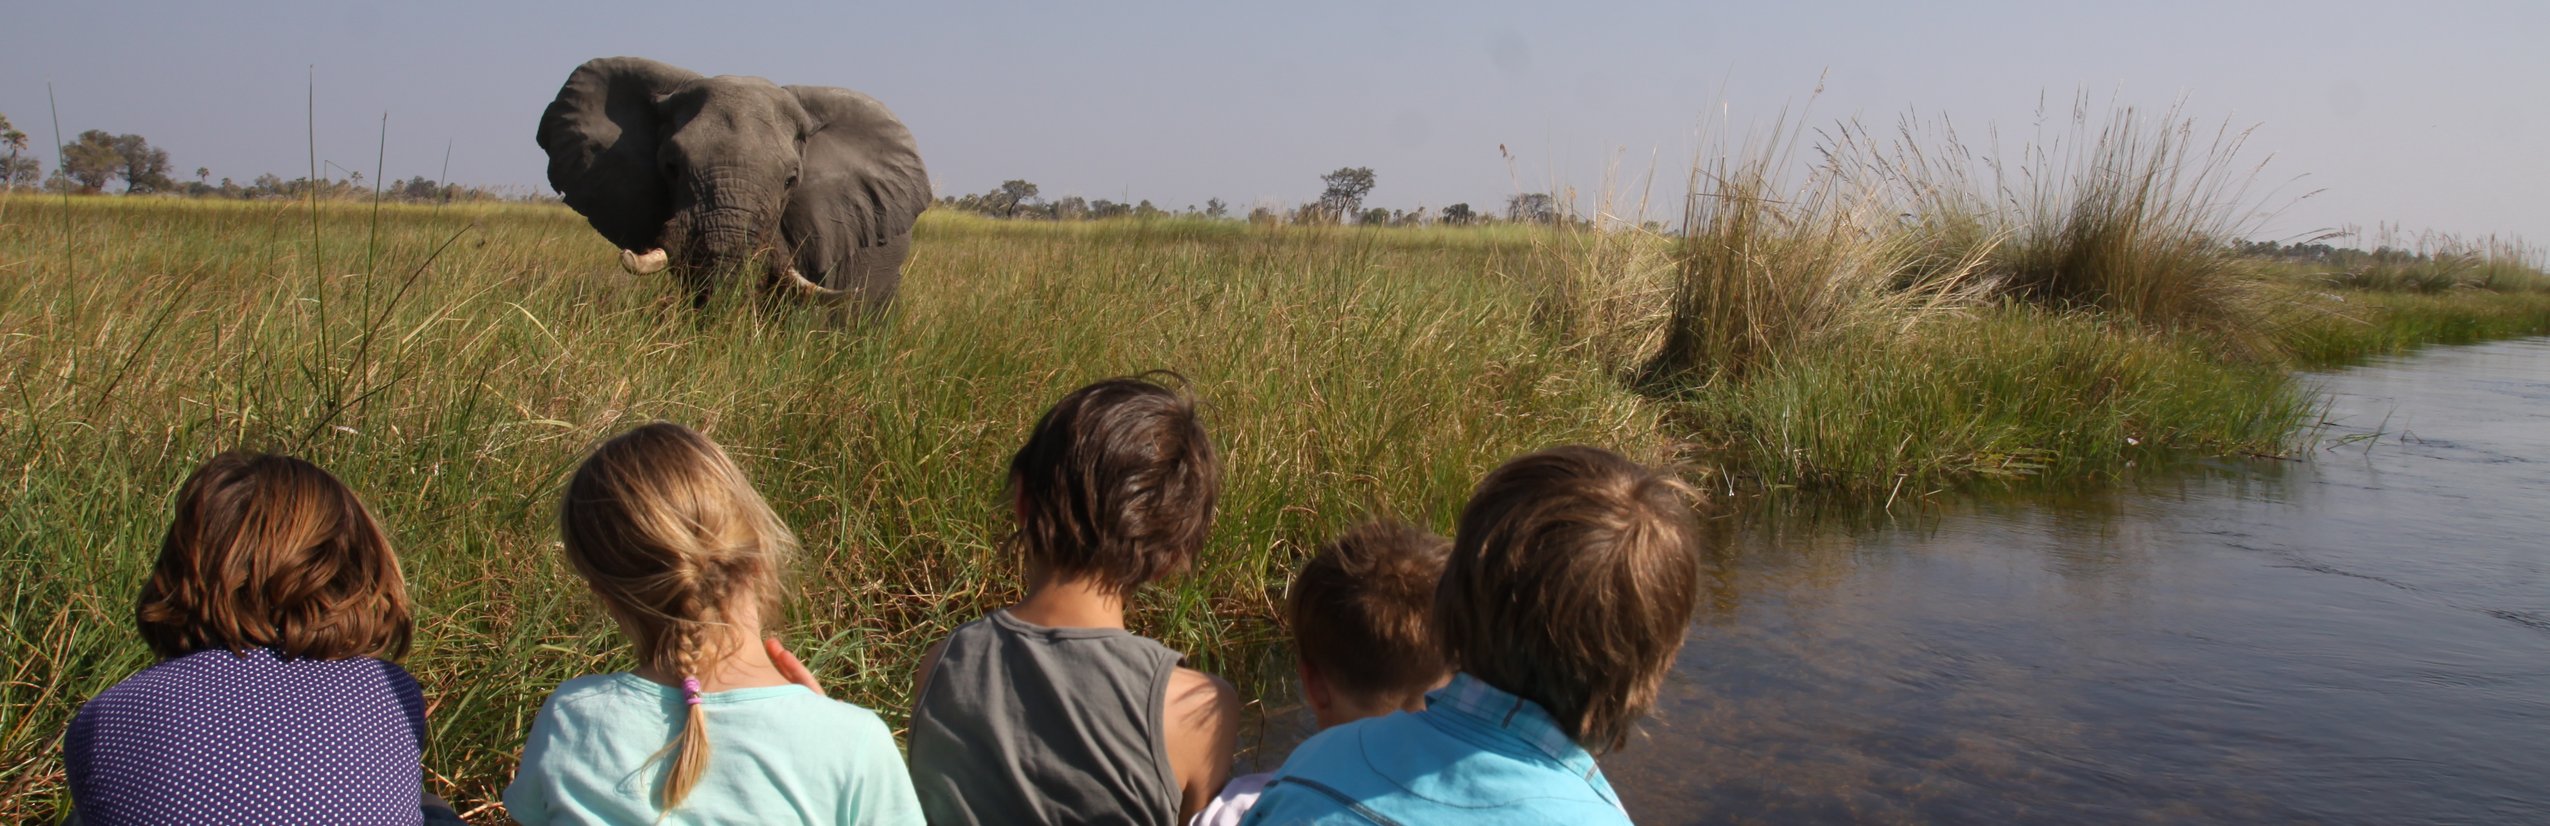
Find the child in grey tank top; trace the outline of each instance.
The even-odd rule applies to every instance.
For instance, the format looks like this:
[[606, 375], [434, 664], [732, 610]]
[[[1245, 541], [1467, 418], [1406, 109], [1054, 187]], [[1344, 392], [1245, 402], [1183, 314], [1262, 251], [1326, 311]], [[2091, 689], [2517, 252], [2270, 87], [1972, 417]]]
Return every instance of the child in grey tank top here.
[[1219, 467], [1190, 397], [1144, 379], [1112, 379], [1077, 390], [1047, 411], [1011, 463], [1009, 482], [1018, 521], [1014, 544], [1025, 558], [1025, 595], [1018, 603], [960, 627], [924, 657], [910, 730], [911, 773], [923, 810], [933, 824], [1181, 824], [1207, 803], [1228, 777], [1238, 709], [1236, 693], [1218, 678], [1178, 666], [1182, 655], [1125, 629], [1124, 605], [1137, 589], [1183, 568], [1208, 537]]

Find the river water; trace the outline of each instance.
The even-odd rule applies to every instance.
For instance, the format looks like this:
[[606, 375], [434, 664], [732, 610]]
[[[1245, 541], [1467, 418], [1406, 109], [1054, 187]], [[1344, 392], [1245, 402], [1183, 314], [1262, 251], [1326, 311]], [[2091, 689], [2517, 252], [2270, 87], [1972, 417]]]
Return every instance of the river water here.
[[1646, 736], [1602, 763], [1639, 823], [1955, 822], [2550, 823], [2550, 338], [2421, 352], [2309, 378], [2328, 393], [2330, 425], [2298, 460], [2243, 460], [2145, 473], [2093, 490], [1992, 497], [1845, 517], [1752, 517], [1721, 528], [1707, 599]]

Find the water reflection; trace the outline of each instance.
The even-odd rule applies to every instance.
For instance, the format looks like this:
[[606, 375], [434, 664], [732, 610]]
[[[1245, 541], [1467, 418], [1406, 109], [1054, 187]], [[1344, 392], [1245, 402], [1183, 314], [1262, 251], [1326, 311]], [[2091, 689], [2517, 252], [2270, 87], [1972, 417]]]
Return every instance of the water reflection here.
[[[2550, 822], [2550, 498], [2550, 338], [2435, 351], [2313, 378], [2330, 394], [2329, 424], [2305, 459], [2224, 461], [2148, 470], [2117, 484], [1883, 509], [1752, 509], [1746, 517], [1712, 520], [1713, 555], [1704, 607], [1648, 736], [1603, 763], [1640, 823], [2079, 821]], [[1278, 690], [1249, 764], [1270, 765], [1308, 730], [1307, 715]], [[1267, 652], [1266, 675], [1289, 674], [1288, 654]]]
[[1711, 615], [1697, 624], [1651, 738], [1605, 764], [1641, 822], [2230, 821], [2406, 822], [2540, 820], [2549, 816], [2550, 621], [2550, 578], [2545, 580], [2550, 407], [2550, 341], [2447, 350], [2316, 378], [2331, 395], [2330, 425], [2307, 460], [2218, 462], [2141, 474], [2120, 485], [2023, 497], [1983, 497], [1916, 514], [1759, 514], [1735, 532]]

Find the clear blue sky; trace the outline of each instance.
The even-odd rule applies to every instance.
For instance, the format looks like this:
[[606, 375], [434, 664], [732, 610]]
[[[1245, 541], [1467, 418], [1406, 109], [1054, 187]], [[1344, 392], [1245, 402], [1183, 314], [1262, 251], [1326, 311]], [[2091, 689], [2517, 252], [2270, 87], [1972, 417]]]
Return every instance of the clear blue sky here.
[[2249, 146], [2271, 161], [2258, 189], [2324, 193], [2283, 207], [2264, 235], [2387, 221], [2466, 234], [2515, 234], [2550, 243], [2550, 162], [2537, 129], [2550, 129], [2550, 3], [1748, 3], [1324, 3], [767, 4], [738, 2], [514, 3], [289, 3], [67, 2], [14, 4], [0, 20], [0, 109], [43, 146], [52, 143], [45, 84], [53, 83], [65, 136], [90, 128], [139, 133], [170, 151], [179, 178], [208, 166], [215, 176], [306, 175], [305, 80], [315, 66], [318, 157], [373, 175], [381, 115], [388, 113], [388, 176], [439, 175], [447, 145], [453, 181], [543, 188], [544, 159], [531, 139], [539, 113], [570, 69], [591, 56], [635, 53], [701, 71], [861, 89], [889, 103], [916, 132], [940, 194], [982, 191], [1009, 177], [1036, 181], [1047, 195], [1148, 199], [1172, 210], [1218, 196], [1238, 205], [1314, 198], [1320, 174], [1348, 164], [1376, 169], [1375, 206], [1498, 205], [1518, 190], [1603, 190], [1609, 168], [1630, 179], [1655, 170], [1659, 195], [1676, 196], [1703, 127], [1762, 125], [1825, 84], [1807, 117], [1886, 124], [1910, 109], [1950, 115], [1967, 134], [2030, 135], [2040, 97], [2066, 102], [2078, 92], [2154, 109], [2180, 99], [2201, 122], [2259, 126]]

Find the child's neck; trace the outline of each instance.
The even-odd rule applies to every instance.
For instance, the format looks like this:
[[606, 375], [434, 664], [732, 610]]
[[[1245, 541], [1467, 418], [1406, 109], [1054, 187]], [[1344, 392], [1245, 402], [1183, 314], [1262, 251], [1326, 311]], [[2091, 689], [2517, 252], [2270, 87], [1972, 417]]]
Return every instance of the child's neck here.
[[[714, 650], [728, 652], [716, 662], [697, 665], [701, 673], [694, 675], [670, 674], [649, 665], [642, 665], [633, 671], [637, 676], [660, 684], [679, 687], [685, 675], [699, 677], [703, 693], [735, 689], [789, 685], [791, 681], [782, 676], [770, 659], [762, 641], [762, 632], [757, 610], [749, 605], [735, 611], [727, 625], [712, 630], [705, 642]], [[632, 629], [624, 622], [624, 632]]]
[[1032, 624], [1049, 627], [1125, 629], [1124, 601], [1121, 595], [1106, 587], [1093, 576], [1070, 577], [1046, 570], [1041, 566], [1030, 564], [1026, 596], [1008, 609], [1013, 617]]

